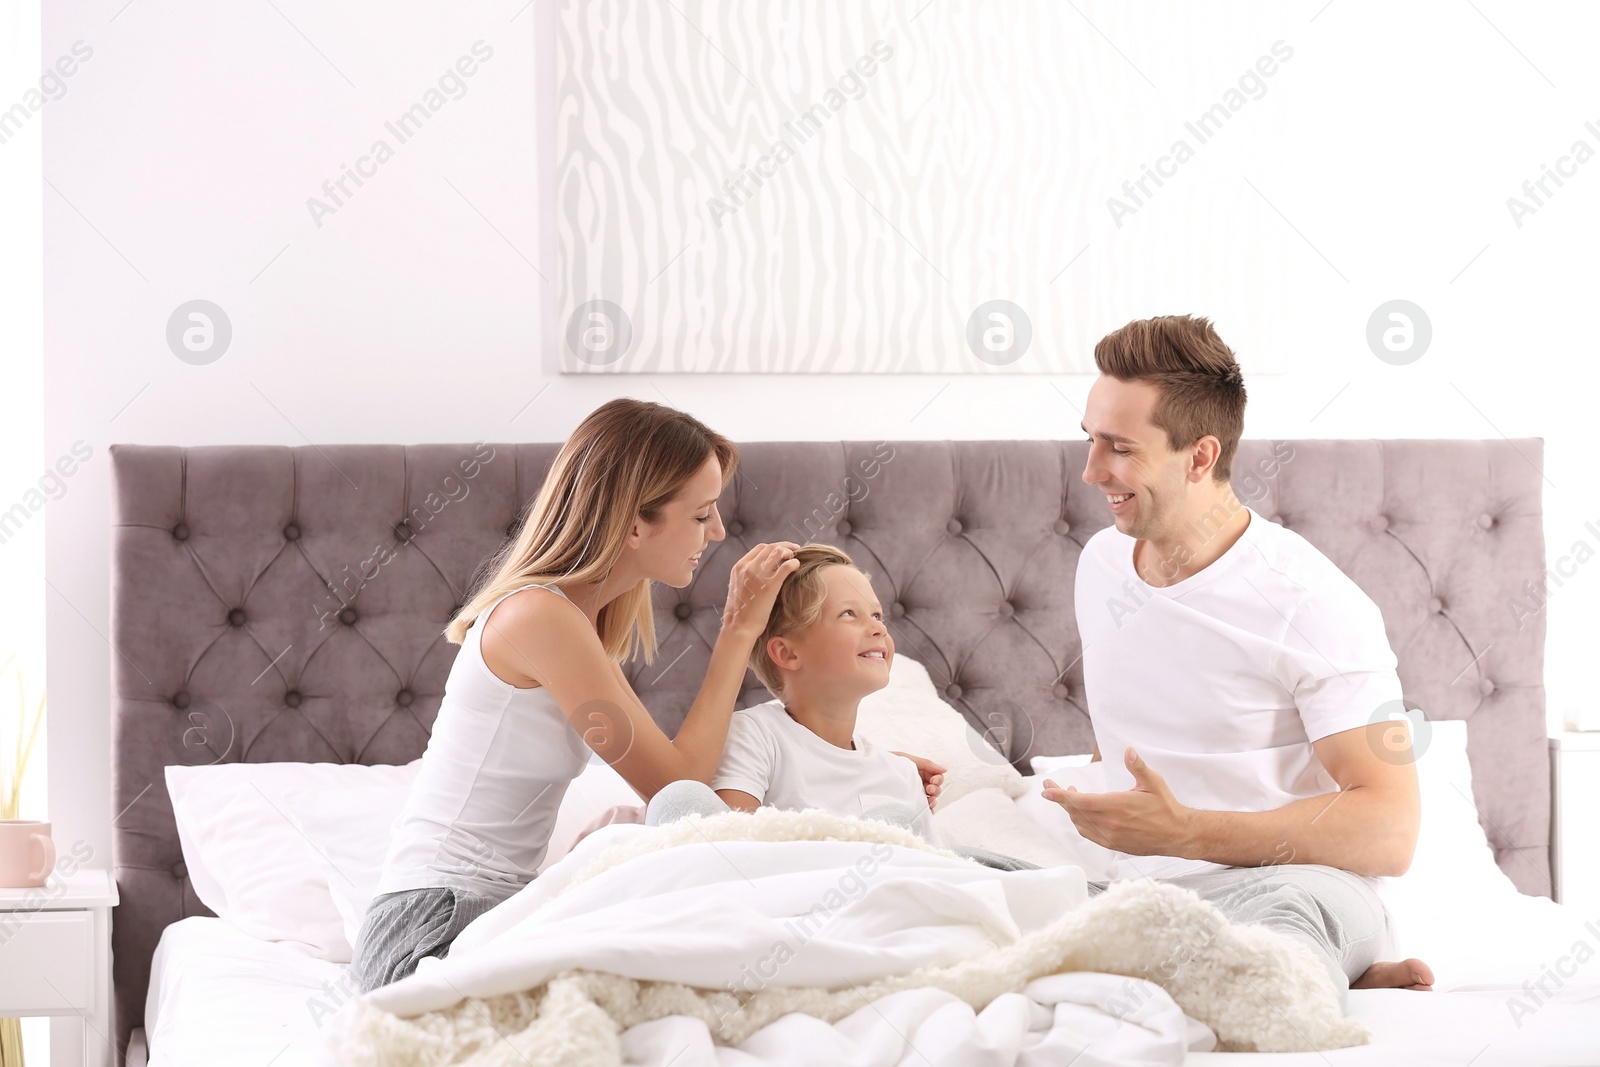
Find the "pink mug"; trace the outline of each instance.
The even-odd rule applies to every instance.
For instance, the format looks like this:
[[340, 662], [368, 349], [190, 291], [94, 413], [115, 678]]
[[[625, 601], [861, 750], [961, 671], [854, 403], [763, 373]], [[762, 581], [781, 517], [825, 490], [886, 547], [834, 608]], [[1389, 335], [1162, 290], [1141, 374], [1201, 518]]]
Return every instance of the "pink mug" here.
[[45, 885], [56, 861], [56, 851], [49, 822], [29, 820], [0, 820], [0, 887], [15, 888], [41, 887]]

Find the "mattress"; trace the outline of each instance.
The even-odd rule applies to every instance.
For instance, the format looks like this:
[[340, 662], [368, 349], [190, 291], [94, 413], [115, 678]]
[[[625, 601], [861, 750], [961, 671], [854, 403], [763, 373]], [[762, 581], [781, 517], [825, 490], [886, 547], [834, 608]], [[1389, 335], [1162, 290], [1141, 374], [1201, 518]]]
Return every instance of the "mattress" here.
[[1399, 990], [1353, 990], [1348, 1014], [1363, 1023], [1373, 1035], [1371, 1044], [1319, 1053], [1269, 1054], [1191, 1052], [1185, 1063], [1195, 1066], [1252, 1064], [1261, 1067], [1361, 1067], [1372, 1065], [1419, 1067], [1573, 1067], [1600, 1064], [1600, 984], [1592, 979], [1557, 992], [1558, 999], [1543, 1006], [1519, 1028], [1506, 1008], [1506, 991], [1419, 992]]
[[326, 1022], [353, 991], [343, 984], [347, 966], [313, 958], [285, 943], [260, 941], [213, 917], [188, 917], [166, 927], [154, 955], [145, 1016], [149, 1067], [228, 1067], [283, 1067], [316, 1063], [319, 1040]]
[[[1447, 1067], [1523, 1064], [1600, 1065], [1600, 918], [1518, 892], [1492, 863], [1480, 837], [1476, 868], [1464, 852], [1445, 882], [1435, 873], [1382, 881], [1379, 890], [1394, 921], [1398, 957], [1426, 959], [1437, 975], [1434, 992], [1351, 990], [1348, 1014], [1369, 1027], [1372, 1045], [1305, 1054], [1188, 1053], [1191, 1064], [1302, 1064], [1324, 1067], [1364, 1064], [1436, 1064]], [[149, 1067], [230, 1064], [260, 1067], [329, 1063], [322, 1038], [355, 994], [344, 965], [318, 959], [290, 942], [265, 942], [211, 917], [190, 917], [166, 927], [153, 958], [146, 1009]], [[628, 1063], [647, 1067], [755, 1064], [763, 1037], [779, 1042], [778, 1023], [753, 1036], [742, 1051], [711, 1046], [704, 1024], [676, 1016], [632, 1029], [621, 1042]], [[906, 1016], [904, 1063], [925, 1066], [941, 1060], [936, 1049], [950, 1047], [950, 1033], [936, 1033], [932, 1016]], [[1050, 831], [1059, 809], [1035, 805], [1040, 780], [1030, 778], [1016, 807], [1022, 822]], [[1116, 1061], [1112, 1043], [1118, 1023], [1105, 1016], [1112, 1026], [1079, 1063]], [[1025, 1040], [1018, 1054], [995, 1054], [994, 1064], [1030, 1064], [1051, 1058], [1042, 1047], [1031, 1057]], [[1190, 1050], [1211, 1046], [1204, 1026], [1192, 1023]], [[971, 1013], [963, 1008], [941, 1024], [972, 1027]], [[1000, 831], [1002, 808], [990, 812], [989, 832]]]
[[[1189, 1052], [1186, 1062], [1318, 1065], [1425, 1064], [1458, 1067], [1500, 1064], [1600, 1065], [1600, 918], [1518, 893], [1497, 870], [1486, 866], [1478, 877], [1461, 877], [1445, 892], [1432, 882], [1393, 880], [1379, 890], [1395, 921], [1399, 957], [1418, 956], [1435, 968], [1436, 991], [1351, 991], [1347, 1011], [1371, 1031], [1372, 1044], [1321, 1053], [1278, 1055]], [[154, 956], [145, 1017], [150, 1067], [239, 1064], [243, 1067], [281, 1067], [328, 1062], [323, 1040], [336, 1015], [355, 997], [343, 964], [329, 963], [287, 943], [261, 942], [214, 917], [190, 917], [166, 927]], [[638, 1027], [624, 1036], [623, 1053], [638, 1067], [691, 1067], [697, 1064], [754, 1067], [765, 1030], [746, 1043], [743, 1051], [712, 1048], [703, 1024], [677, 1017]], [[918, 1065], [939, 1061], [940, 1037], [911, 1027], [903, 1063]], [[996, 1055], [995, 1063], [1030, 1062], [1025, 1046], [1021, 1056]]]
[[[1600, 940], [1582, 918], [1539, 898], [1522, 897], [1502, 902], [1456, 938], [1458, 950], [1440, 959], [1442, 992], [1359, 990], [1350, 993], [1349, 1012], [1372, 1031], [1373, 1044], [1328, 1052], [1286, 1055], [1189, 1053], [1188, 1064], [1316, 1065], [1320, 1067], [1401, 1063], [1447, 1067], [1539, 1064], [1600, 1065], [1600, 957], [1593, 954]], [[258, 941], [211, 917], [191, 917], [167, 927], [155, 954], [146, 1017], [151, 1067], [236, 1064], [245, 1067], [327, 1064], [320, 1042], [326, 1026], [352, 993], [344, 981], [346, 966], [312, 958], [284, 944]], [[750, 1058], [730, 1049], [717, 1049], [715, 1061], [703, 1042], [624, 1041], [625, 1050], [676, 1048], [671, 1067], [748, 1064]], [[1571, 977], [1545, 978], [1561, 959], [1574, 960], [1588, 956]], [[629, 1060], [641, 1067], [667, 1067], [668, 1056]], [[905, 1064], [924, 1064], [923, 1048], [907, 1051]], [[1475, 947], [1484, 931], [1495, 934], [1487, 948]], [[1543, 978], [1548, 996], [1527, 987]], [[689, 1046], [702, 1049], [702, 1059], [684, 1053]], [[1591, 953], [1573, 952], [1578, 943], [1587, 945]]]

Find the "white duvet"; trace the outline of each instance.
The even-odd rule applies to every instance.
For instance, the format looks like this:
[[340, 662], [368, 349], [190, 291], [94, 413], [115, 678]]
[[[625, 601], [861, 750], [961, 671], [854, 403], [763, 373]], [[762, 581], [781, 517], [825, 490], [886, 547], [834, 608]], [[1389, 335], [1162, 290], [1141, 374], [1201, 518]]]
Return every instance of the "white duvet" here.
[[334, 1021], [326, 1052], [339, 1063], [631, 1063], [660, 1065], [919, 1064], [1179, 1064], [1189, 1048], [1331, 1048], [1363, 1041], [1362, 1028], [1340, 1016], [1333, 991], [1308, 949], [1261, 928], [1228, 926], [1216, 911], [1175, 887], [1133, 882], [1089, 902], [1082, 871], [1074, 866], [1003, 874], [928, 847], [896, 827], [767, 809], [651, 829], [625, 824], [600, 830], [532, 884], [463, 931], [445, 960], [425, 960], [414, 976], [360, 998]]

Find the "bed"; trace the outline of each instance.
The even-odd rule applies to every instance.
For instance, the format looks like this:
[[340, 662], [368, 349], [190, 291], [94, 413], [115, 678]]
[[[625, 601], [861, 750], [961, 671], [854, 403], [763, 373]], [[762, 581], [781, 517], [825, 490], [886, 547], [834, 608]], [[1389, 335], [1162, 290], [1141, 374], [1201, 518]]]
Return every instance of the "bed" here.
[[[147, 1033], [151, 1064], [310, 1062], [324, 1019], [313, 1001], [339, 1002], [341, 965], [245, 934], [212, 916], [189, 879], [164, 768], [241, 762], [404, 766], [422, 754], [454, 651], [438, 634], [479, 576], [480, 565], [515, 529], [557, 448], [555, 444], [113, 447], [113, 565], [112, 569], [114, 866], [121, 896], [113, 927], [117, 1047]], [[1519, 619], [1506, 606], [1544, 571], [1539, 441], [1242, 441], [1232, 477], [1239, 500], [1315, 543], [1378, 602], [1409, 703], [1437, 721], [1459, 721], [1471, 805], [1487, 861], [1481, 882], [1409, 907], [1435, 924], [1412, 929], [1443, 963], [1438, 993], [1352, 992], [1349, 1012], [1372, 1030], [1373, 1044], [1275, 1061], [1292, 1062], [1529, 1062], [1600, 1062], [1594, 963], [1535, 995], [1526, 988], [1582, 942], [1593, 956], [1600, 932], [1550, 900], [1550, 797], [1543, 682], [1544, 616]], [[659, 653], [653, 665], [628, 664], [628, 676], [665, 730], [678, 726], [703, 673], [731, 565], [747, 546], [767, 539], [822, 540], [843, 546], [873, 576], [901, 652], [921, 663], [939, 693], [1024, 775], [1034, 757], [1086, 753], [1091, 746], [1073, 614], [1072, 575], [1081, 544], [1109, 521], [1099, 494], [1081, 483], [1084, 442], [952, 442], [751, 443], [720, 504], [727, 531], [687, 590], [656, 590]], [[741, 704], [765, 698], [752, 674]], [[1190, 1052], [1197, 1064], [1236, 1054]]]

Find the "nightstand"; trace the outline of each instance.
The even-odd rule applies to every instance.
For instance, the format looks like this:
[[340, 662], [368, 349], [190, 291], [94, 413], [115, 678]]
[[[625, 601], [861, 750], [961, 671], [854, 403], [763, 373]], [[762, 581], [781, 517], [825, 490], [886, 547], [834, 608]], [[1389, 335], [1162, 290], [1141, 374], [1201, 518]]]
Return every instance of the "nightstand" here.
[[1552, 814], [1553, 876], [1557, 901], [1578, 909], [1586, 915], [1600, 914], [1600, 852], [1595, 847], [1600, 838], [1600, 732], [1565, 732], [1550, 739], [1554, 805]]
[[112, 1067], [116, 1060], [112, 1022], [111, 954], [111, 909], [119, 902], [116, 886], [107, 870], [81, 869], [68, 877], [53, 872], [43, 888], [0, 888], [0, 1017], [52, 1016], [51, 1049], [53, 1066]]

